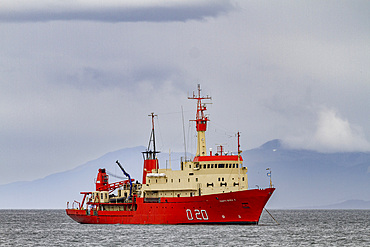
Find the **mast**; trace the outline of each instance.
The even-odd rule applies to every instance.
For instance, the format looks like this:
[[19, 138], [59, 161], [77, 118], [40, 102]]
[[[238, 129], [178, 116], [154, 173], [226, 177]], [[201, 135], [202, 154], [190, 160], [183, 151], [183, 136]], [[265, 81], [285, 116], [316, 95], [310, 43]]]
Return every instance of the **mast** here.
[[[143, 172], [143, 184], [147, 183], [146, 182], [146, 177], [147, 173], [152, 173], [153, 169], [157, 173], [159, 168], [158, 164], [158, 160], [156, 154], [161, 152], [156, 150], [155, 140], [154, 121], [154, 117], [158, 115], [154, 115], [154, 113], [149, 114], [151, 115], [147, 115], [152, 117], [152, 129], [151, 133], [147, 150], [143, 152], [144, 163]], [[152, 148], [154, 149], [151, 149], [151, 143], [152, 144]]]
[[154, 117], [158, 115], [154, 115], [154, 112], [147, 116], [151, 116], [152, 118], [152, 129], [150, 138], [147, 150], [150, 150], [150, 144], [153, 143], [153, 152], [152, 152], [154, 156], [153, 155], [153, 159], [156, 158], [156, 152], [157, 154], [156, 150], [155, 139], [154, 122]]
[[241, 164], [240, 160], [242, 151], [240, 149], [240, 133], [238, 130], [237, 134], [238, 146], [238, 188], [240, 191], [241, 176], [240, 172]]
[[195, 95], [194, 91], [192, 97], [188, 97], [188, 99], [196, 99], [197, 101], [197, 108], [196, 119], [191, 121], [196, 121], [197, 139], [197, 147], [196, 156], [206, 156], [207, 154], [206, 147], [205, 132], [207, 128], [207, 121], [210, 121], [204, 113], [207, 109], [206, 107], [206, 103], [202, 103], [202, 100], [211, 99], [207, 94], [206, 98], [201, 96], [201, 91], [200, 84], [198, 84], [198, 95]]

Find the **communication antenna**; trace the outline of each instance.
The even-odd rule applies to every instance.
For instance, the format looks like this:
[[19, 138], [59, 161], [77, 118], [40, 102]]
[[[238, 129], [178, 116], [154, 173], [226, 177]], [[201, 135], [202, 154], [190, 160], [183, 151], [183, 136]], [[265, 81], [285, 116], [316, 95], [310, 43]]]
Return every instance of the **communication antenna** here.
[[186, 156], [187, 154], [185, 153], [187, 153], [186, 149], [186, 145], [185, 132], [184, 116], [183, 110], [183, 106], [181, 106], [182, 114], [183, 129], [184, 144], [185, 157], [185, 163], [187, 159], [186, 158], [187, 158]]

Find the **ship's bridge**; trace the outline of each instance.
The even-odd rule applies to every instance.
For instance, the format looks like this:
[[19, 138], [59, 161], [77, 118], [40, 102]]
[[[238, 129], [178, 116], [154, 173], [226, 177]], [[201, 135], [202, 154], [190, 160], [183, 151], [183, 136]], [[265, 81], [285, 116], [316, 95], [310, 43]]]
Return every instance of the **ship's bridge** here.
[[[191, 163], [193, 163], [193, 168], [194, 170], [214, 168], [242, 168], [242, 164], [243, 160], [241, 156], [235, 155], [216, 155], [214, 156], [196, 156], [193, 161], [187, 165], [190, 166]], [[243, 168], [246, 173], [246, 167], [243, 167]]]

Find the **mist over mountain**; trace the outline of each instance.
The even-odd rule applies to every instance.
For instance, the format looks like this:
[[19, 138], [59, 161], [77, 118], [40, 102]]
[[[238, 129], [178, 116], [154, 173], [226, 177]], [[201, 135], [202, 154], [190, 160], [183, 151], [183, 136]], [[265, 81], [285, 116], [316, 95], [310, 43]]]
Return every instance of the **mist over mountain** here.
[[[297, 150], [285, 148], [280, 140], [272, 140], [257, 148], [249, 150], [243, 152], [244, 165], [248, 167], [249, 188], [270, 186], [266, 168], [270, 168], [272, 172], [272, 182], [277, 189], [268, 203], [266, 208], [370, 208], [370, 153], [355, 152], [339, 153], [322, 153], [306, 150]], [[112, 175], [123, 176], [115, 161], [119, 160], [127, 172], [138, 181], [142, 181], [142, 172], [143, 160], [141, 152], [145, 151], [145, 147], [140, 147], [127, 148], [108, 153], [97, 159], [90, 161], [71, 170], [50, 175], [42, 179], [28, 182], [16, 182], [0, 186], [0, 192], [2, 196], [0, 203], [0, 208], [20, 209], [25, 208], [38, 208], [42, 209], [57, 208], [65, 208], [68, 200], [71, 204], [74, 200], [81, 201], [80, 191], [90, 191], [95, 190], [94, 181], [99, 168], [106, 168], [110, 176], [110, 182], [121, 180]], [[171, 153], [171, 162], [169, 162], [169, 154], [163, 153], [159, 155], [160, 168], [172, 167], [172, 169], [179, 169], [180, 158], [184, 153]]]
[[[307, 150], [298, 150], [285, 148], [283, 144], [280, 140], [272, 140], [258, 148], [243, 152], [245, 162], [243, 163], [248, 167], [249, 181], [249, 188], [259, 185], [263, 187], [268, 186], [269, 181], [266, 175], [266, 168], [271, 168], [273, 183], [277, 189], [267, 206], [274, 208], [311, 208], [317, 206], [336, 204], [351, 200], [359, 200], [370, 201], [370, 153], [358, 152], [328, 153], [323, 153]], [[353, 208], [359, 208], [353, 204]]]

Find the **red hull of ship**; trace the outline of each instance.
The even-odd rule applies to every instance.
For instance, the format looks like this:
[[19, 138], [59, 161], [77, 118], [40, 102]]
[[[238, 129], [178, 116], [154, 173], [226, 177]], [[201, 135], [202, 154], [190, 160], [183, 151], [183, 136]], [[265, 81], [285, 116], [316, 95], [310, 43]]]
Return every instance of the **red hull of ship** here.
[[151, 203], [143, 201], [143, 198], [136, 198], [137, 211], [101, 211], [91, 212], [88, 214], [87, 210], [66, 209], [66, 213], [74, 220], [80, 223], [93, 224], [258, 224], [259, 219], [263, 209], [276, 188], [268, 188], [266, 189], [256, 189], [226, 193], [201, 196], [173, 198], [161, 198], [161, 202]]

